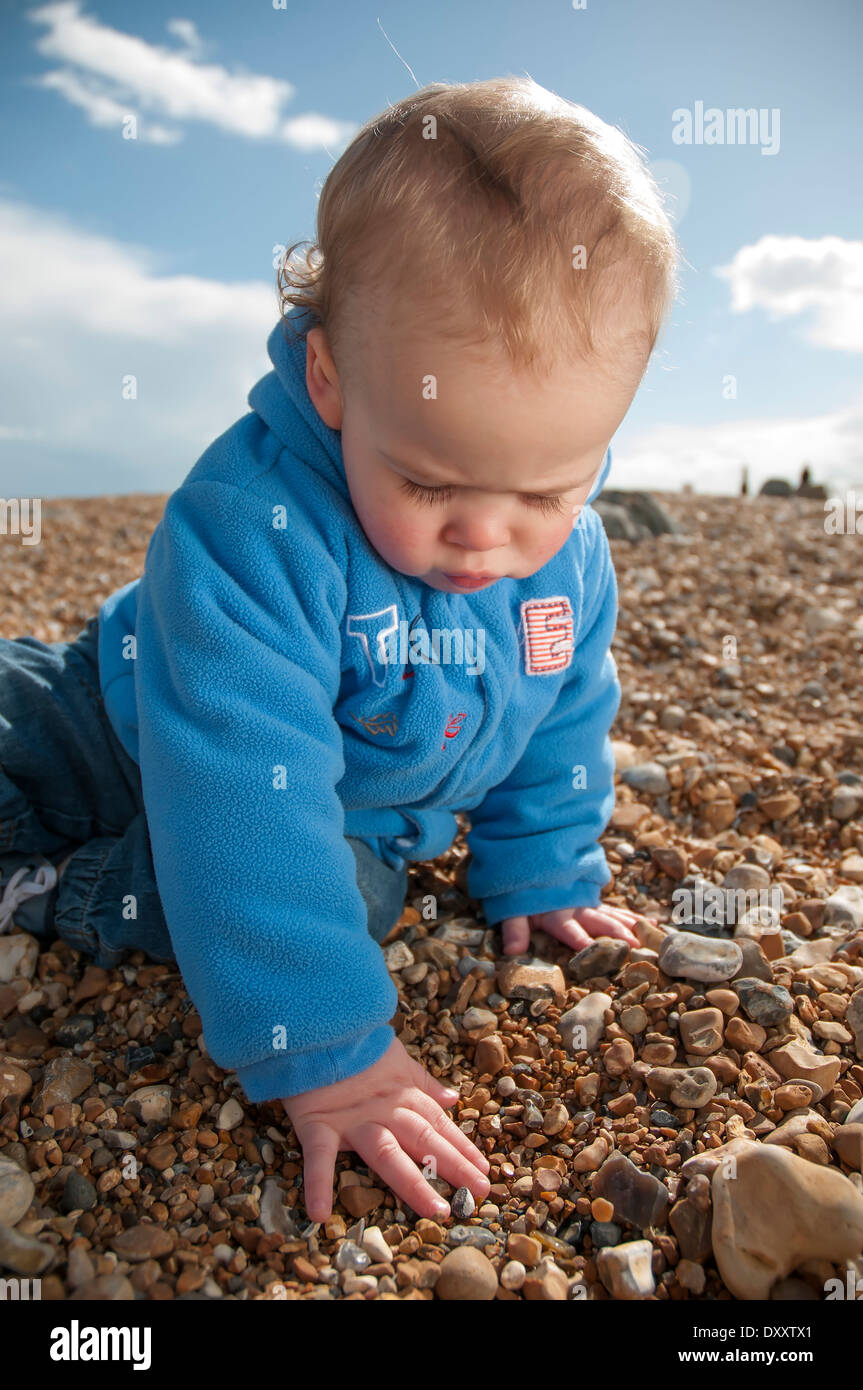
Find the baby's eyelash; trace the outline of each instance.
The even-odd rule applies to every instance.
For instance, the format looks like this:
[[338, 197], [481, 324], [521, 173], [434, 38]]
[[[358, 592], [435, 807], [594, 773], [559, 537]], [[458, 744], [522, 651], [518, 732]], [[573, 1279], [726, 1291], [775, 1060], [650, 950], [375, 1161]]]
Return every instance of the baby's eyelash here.
[[455, 489], [450, 486], [431, 488], [421, 486], [408, 479], [402, 479], [401, 488], [416, 500], [429, 504], [439, 504], [450, 500]]
[[547, 514], [563, 512], [565, 510], [562, 497], [560, 496], [547, 496], [531, 495], [525, 494], [522, 499], [532, 506], [538, 507], [542, 512]]
[[[416, 500], [430, 505], [441, 504], [451, 500], [454, 490], [453, 486], [446, 486], [431, 488], [419, 485], [408, 479], [403, 479], [400, 486], [407, 494]], [[565, 510], [561, 496], [546, 496], [523, 494], [522, 499], [528, 505], [536, 507], [545, 514], [561, 513]]]

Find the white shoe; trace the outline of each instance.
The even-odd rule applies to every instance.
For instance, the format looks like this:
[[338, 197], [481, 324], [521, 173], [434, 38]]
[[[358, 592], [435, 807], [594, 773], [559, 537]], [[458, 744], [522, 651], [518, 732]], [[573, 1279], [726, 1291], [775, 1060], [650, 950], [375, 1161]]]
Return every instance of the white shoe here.
[[36, 928], [35, 935], [44, 934], [44, 921], [48, 902], [28, 906], [32, 899], [53, 893], [71, 855], [67, 855], [58, 866], [39, 853], [21, 854], [0, 856], [0, 882], [3, 886], [0, 895], [0, 934], [7, 932], [13, 924], [26, 931]]

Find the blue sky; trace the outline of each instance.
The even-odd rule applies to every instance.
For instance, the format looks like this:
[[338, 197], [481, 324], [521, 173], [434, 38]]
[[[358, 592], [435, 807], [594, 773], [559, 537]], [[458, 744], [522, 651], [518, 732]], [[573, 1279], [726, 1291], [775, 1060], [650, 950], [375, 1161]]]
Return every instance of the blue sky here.
[[[409, 0], [287, 0], [280, 10], [269, 0], [148, 0], [147, 6], [103, 0], [34, 4], [5, 0], [0, 15], [0, 318], [0, 496], [66, 496], [173, 490], [209, 443], [245, 411], [247, 391], [269, 367], [264, 341], [278, 314], [272, 248], [313, 235], [317, 193], [331, 165], [363, 121], [420, 85], [520, 73], [595, 111], [642, 147], [668, 197], [683, 251], [682, 292], [638, 395], [614, 441], [613, 484], [735, 493], [746, 461], [753, 485], [774, 473], [795, 479], [804, 460], [835, 489], [863, 484], [863, 255], [860, 166], [862, 9], [857, 0], [653, 0], [588, 0], [580, 10], [569, 0]], [[767, 121], [759, 143], [675, 143], [675, 110], [755, 108]], [[137, 400], [121, 398], [126, 375], [137, 380]], [[123, 139], [123, 121], [137, 119], [137, 139]]]

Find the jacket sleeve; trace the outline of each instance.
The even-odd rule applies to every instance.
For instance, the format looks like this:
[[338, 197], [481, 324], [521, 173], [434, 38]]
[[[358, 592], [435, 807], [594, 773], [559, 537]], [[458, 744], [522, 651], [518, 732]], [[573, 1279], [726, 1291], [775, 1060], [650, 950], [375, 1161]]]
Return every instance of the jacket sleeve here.
[[487, 794], [478, 808], [468, 812], [472, 827], [466, 838], [472, 857], [467, 870], [470, 895], [480, 900], [489, 925], [508, 917], [565, 908], [598, 906], [601, 890], [611, 877], [599, 839], [614, 807], [614, 761], [609, 732], [620, 703], [620, 687], [610, 646], [617, 618], [617, 586], [607, 538], [597, 515], [585, 509], [581, 521], [592, 520], [593, 538], [587, 544], [587, 586], [572, 661], [554, 707], [535, 731], [523, 755], [507, 778]]
[[251, 1102], [292, 1095], [362, 1072], [382, 1056], [392, 1041], [397, 995], [379, 947], [367, 932], [367, 917], [336, 787], [344, 772], [341, 732], [333, 713], [340, 681], [340, 620], [346, 603], [345, 556], [333, 555], [299, 507], [277, 531], [269, 501], [227, 484], [202, 480], [186, 483], [172, 498], [150, 543], [138, 606], [135, 682], [140, 734], [140, 768], [157, 882], [178, 963], [201, 1017], [207, 1050], [220, 1067], [235, 1070]]

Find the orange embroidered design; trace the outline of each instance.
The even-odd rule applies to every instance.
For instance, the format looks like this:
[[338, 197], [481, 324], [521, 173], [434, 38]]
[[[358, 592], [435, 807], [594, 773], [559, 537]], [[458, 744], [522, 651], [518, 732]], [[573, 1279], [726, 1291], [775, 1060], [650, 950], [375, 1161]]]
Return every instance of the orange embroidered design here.
[[388, 713], [366, 717], [361, 717], [351, 712], [351, 716], [373, 736], [384, 733], [394, 736], [397, 731], [398, 726], [395, 714]]

